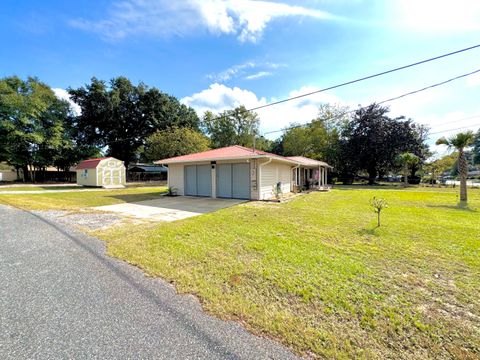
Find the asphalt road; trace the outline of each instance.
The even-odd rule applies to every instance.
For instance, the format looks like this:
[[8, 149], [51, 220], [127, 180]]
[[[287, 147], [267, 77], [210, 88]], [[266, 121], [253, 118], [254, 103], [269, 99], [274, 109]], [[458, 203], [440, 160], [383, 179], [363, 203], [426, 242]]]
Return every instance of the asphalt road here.
[[0, 359], [236, 359], [287, 359], [296, 358], [288, 350], [275, 342], [252, 335], [237, 323], [222, 321], [205, 314], [196, 300], [191, 296], [177, 295], [172, 286], [162, 280], [145, 277], [139, 269], [105, 255], [105, 248], [102, 242], [44, 218], [40, 215], [6, 207], [0, 205]]

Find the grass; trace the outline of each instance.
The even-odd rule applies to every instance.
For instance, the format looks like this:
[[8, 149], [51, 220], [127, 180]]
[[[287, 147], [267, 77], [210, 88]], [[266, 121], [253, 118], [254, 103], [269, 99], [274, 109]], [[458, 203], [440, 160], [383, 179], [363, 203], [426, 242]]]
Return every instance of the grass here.
[[18, 186], [0, 185], [0, 192], [5, 191], [41, 191], [46, 190], [44, 191], [66, 190], [72, 190], [76, 189], [78, 190], [82, 189], [82, 187], [76, 186], [26, 186]]
[[[470, 207], [457, 207], [457, 191], [445, 189], [374, 189], [366, 187], [343, 187], [328, 193], [312, 193], [283, 204], [249, 203], [172, 223], [119, 227], [95, 234], [108, 242], [108, 253], [140, 267], [150, 275], [162, 277], [174, 283], [179, 291], [197, 294], [207, 311], [222, 318], [240, 321], [253, 332], [278, 339], [299, 353], [321, 358], [445, 358], [474, 359], [480, 356], [480, 191], [470, 190]], [[376, 216], [369, 207], [369, 200], [373, 195], [387, 199], [390, 207], [382, 214], [382, 227], [376, 228]]]
[[[469, 190], [469, 207], [458, 206], [458, 189], [342, 186], [328, 193], [311, 193], [282, 204], [251, 202], [212, 213], [171, 223], [119, 226], [94, 234], [108, 242], [108, 253], [140, 267], [150, 275], [162, 277], [174, 283], [179, 291], [197, 295], [207, 311], [222, 318], [239, 321], [253, 332], [279, 340], [299, 353], [321, 358], [386, 358], [477, 359], [480, 355], [480, 190]], [[93, 192], [0, 195], [1, 202], [29, 209], [54, 209], [77, 210], [81, 208], [156, 198], [167, 189], [156, 187]], [[382, 227], [376, 229], [376, 216], [369, 207], [369, 201], [373, 196], [385, 198], [390, 206], [382, 212]]]
[[13, 205], [22, 208], [36, 210], [78, 210], [89, 207], [108, 205], [154, 199], [166, 192], [166, 187], [137, 187], [133, 188], [111, 190], [70, 192], [55, 192], [55, 191], [39, 194], [0, 194], [0, 204]]

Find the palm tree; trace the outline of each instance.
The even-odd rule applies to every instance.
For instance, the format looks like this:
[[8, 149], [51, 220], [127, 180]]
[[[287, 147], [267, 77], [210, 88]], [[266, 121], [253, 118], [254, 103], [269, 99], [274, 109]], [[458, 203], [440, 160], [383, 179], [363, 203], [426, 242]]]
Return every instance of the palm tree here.
[[420, 161], [419, 157], [412, 153], [406, 152], [401, 154], [397, 157], [397, 161], [402, 167], [403, 165], [404, 177], [404, 187], [408, 186], [408, 178], [409, 168], [414, 165], [418, 164]]
[[465, 156], [464, 149], [469, 146], [473, 144], [474, 138], [474, 133], [470, 131], [459, 133], [447, 139], [443, 137], [437, 140], [436, 145], [446, 145], [450, 148], [456, 148], [458, 152], [458, 167], [460, 178], [460, 202], [467, 202], [467, 184], [466, 186], [468, 171], [468, 165]]

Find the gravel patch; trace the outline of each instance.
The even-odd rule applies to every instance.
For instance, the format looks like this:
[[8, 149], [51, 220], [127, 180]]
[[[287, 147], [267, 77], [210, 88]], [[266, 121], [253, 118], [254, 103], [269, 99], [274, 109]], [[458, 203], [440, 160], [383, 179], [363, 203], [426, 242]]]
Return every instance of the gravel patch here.
[[54, 210], [34, 211], [32, 212], [50, 220], [55, 220], [69, 226], [74, 226], [82, 228], [87, 228], [90, 230], [98, 230], [107, 228], [122, 222], [125, 218], [117, 215], [103, 212], [74, 212]]

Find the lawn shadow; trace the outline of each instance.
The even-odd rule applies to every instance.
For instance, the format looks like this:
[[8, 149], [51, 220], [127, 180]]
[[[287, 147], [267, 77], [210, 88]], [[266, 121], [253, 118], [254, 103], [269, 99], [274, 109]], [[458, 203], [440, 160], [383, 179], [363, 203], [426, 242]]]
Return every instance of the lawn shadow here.
[[468, 212], [477, 212], [477, 210], [472, 208], [468, 206], [468, 204], [461, 202], [460, 202], [456, 204], [458, 205], [427, 205], [427, 207], [434, 208], [441, 208], [445, 209], [458, 210]]
[[372, 228], [367, 228], [361, 229], [357, 231], [357, 234], [363, 236], [378, 236], [378, 233], [377, 235], [376, 231], [379, 227], [380, 226], [375, 226]]
[[159, 199], [164, 197], [166, 193], [166, 191], [161, 191], [157, 192], [139, 193], [133, 194], [116, 194], [106, 195], [106, 198], [107, 197], [119, 200], [124, 203], [132, 203], [144, 201], [149, 200]]
[[372, 185], [364, 184], [355, 184], [347, 185], [337, 184], [332, 187], [332, 188], [338, 190], [402, 190], [406, 188], [398, 185], [392, 185], [376, 184]]

